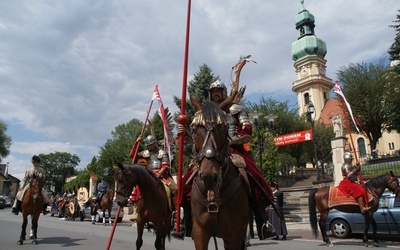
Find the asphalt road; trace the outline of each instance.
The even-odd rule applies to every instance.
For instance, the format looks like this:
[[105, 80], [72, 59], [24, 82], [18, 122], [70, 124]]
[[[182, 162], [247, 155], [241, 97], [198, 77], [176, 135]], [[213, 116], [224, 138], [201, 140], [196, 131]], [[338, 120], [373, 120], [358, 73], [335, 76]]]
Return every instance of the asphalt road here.
[[[91, 249], [95, 250], [102, 249], [106, 249], [110, 235], [111, 230], [111, 226], [104, 226], [100, 224], [92, 225], [90, 221], [64, 221], [49, 215], [40, 217], [38, 235], [39, 245], [32, 245], [30, 240], [26, 240], [22, 246], [17, 245], [21, 228], [22, 220], [22, 215], [16, 216], [12, 214], [10, 209], [0, 210], [0, 250], [17, 249], [38, 249], [43, 250], [68, 249]], [[286, 241], [268, 239], [268, 240], [261, 241], [256, 238], [251, 240], [251, 245], [248, 249], [277, 249], [288, 250], [286, 249], [306, 250], [318, 248], [326, 246], [321, 239], [314, 239], [310, 231], [308, 224], [291, 224], [288, 224], [289, 235]], [[126, 215], [122, 223], [119, 223], [116, 228], [110, 249], [135, 249], [136, 231], [135, 223], [129, 220], [130, 215]], [[365, 249], [365, 248], [360, 238], [344, 239], [336, 239], [331, 237], [336, 249]], [[171, 238], [171, 240], [166, 242], [166, 249], [194, 249], [194, 243], [189, 237], [182, 241]], [[152, 232], [145, 231], [143, 240], [145, 241], [142, 249], [154, 249], [154, 243], [155, 237]], [[393, 249], [400, 249], [400, 242], [389, 239], [380, 241], [382, 247]], [[218, 239], [218, 249], [223, 249], [222, 239]], [[215, 249], [214, 242], [210, 240], [209, 249]]]

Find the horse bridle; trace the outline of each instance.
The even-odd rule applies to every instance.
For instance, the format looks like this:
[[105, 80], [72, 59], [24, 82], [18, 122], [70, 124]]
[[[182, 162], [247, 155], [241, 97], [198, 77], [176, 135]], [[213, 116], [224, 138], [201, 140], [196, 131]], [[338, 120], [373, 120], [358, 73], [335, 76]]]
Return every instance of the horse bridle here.
[[[196, 147], [194, 145], [194, 152], [197, 163], [200, 163], [204, 158], [205, 157], [209, 159], [214, 158], [220, 163], [225, 164], [226, 162], [226, 155], [221, 152], [227, 151], [226, 150], [228, 146], [228, 141], [226, 140], [221, 150], [217, 150], [217, 144], [214, 137], [213, 133], [210, 133], [214, 130], [214, 126], [203, 126], [207, 129], [206, 137], [203, 143], [202, 147], [200, 151], [197, 151]], [[213, 146], [207, 146], [209, 140], [211, 140], [211, 145]]]
[[[118, 182], [121, 183], [123, 183], [124, 189], [121, 189], [115, 190], [115, 193], [119, 195], [122, 195], [124, 198], [129, 200], [129, 198], [132, 192], [132, 189], [130, 192], [129, 189], [125, 188], [127, 186], [122, 179], [123, 178], [118, 178]], [[157, 178], [157, 181], [154, 187], [147, 192], [145, 194], [142, 190], [141, 196], [137, 200], [133, 201], [135, 203], [142, 199], [146, 196], [152, 193], [157, 187], [160, 181], [161, 181], [160, 178]], [[132, 178], [134, 178], [133, 173], [126, 169], [122, 170], [118, 170], [117, 174], [122, 173], [126, 175], [128, 175]]]

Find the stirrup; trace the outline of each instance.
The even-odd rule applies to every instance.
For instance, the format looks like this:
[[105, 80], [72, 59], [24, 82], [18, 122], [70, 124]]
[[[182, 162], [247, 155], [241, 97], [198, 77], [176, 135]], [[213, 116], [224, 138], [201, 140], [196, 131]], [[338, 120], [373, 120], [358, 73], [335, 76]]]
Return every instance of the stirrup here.
[[260, 240], [263, 240], [277, 235], [275, 230], [271, 223], [267, 222], [263, 224], [261, 231], [261, 235], [259, 236]]

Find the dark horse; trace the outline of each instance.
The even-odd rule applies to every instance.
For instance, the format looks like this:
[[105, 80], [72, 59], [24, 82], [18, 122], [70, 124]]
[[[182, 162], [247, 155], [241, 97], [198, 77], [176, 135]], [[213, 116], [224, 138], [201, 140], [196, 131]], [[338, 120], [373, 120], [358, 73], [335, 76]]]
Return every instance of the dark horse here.
[[249, 212], [248, 189], [236, 166], [233, 165], [228, 153], [229, 140], [228, 139], [228, 125], [226, 113], [214, 102], [208, 101], [201, 105], [197, 99], [190, 97], [197, 111], [191, 125], [193, 135], [195, 159], [198, 165], [198, 174], [194, 180], [191, 192], [191, 210], [193, 222], [193, 228], [192, 235], [196, 249], [203, 250], [208, 249], [208, 244], [211, 237], [219, 237], [223, 239], [225, 249], [245, 249], [245, 238]]
[[[372, 224], [373, 230], [373, 246], [379, 246], [377, 239], [376, 240], [377, 226], [372, 214], [378, 210], [379, 200], [386, 188], [393, 192], [398, 196], [400, 195], [400, 190], [398, 177], [396, 177], [391, 171], [389, 175], [381, 175], [368, 181], [365, 185], [367, 191], [371, 193], [373, 200], [369, 202], [370, 210], [365, 213], [365, 223], [363, 241], [367, 247], [372, 244], [368, 241], [368, 235], [369, 225]], [[319, 225], [323, 240], [330, 247], [332, 244], [327, 235], [326, 230], [326, 220], [331, 207], [328, 206], [329, 192], [330, 187], [324, 187], [320, 188], [311, 189], [309, 196], [309, 206], [310, 224], [314, 235], [316, 238], [318, 234], [317, 225], [316, 206], [320, 213]], [[358, 205], [339, 205], [332, 208], [345, 212], [354, 213], [360, 213], [360, 209]]]
[[42, 196], [43, 178], [38, 177], [34, 176], [33, 177], [30, 182], [29, 187], [24, 194], [21, 206], [21, 209], [23, 217], [23, 221], [21, 233], [19, 241], [17, 243], [18, 245], [22, 245], [25, 239], [26, 235], [26, 229], [28, 222], [28, 215], [31, 215], [31, 222], [32, 226], [31, 229], [32, 236], [31, 234], [31, 239], [33, 239], [32, 244], [38, 244], [37, 237], [38, 220], [43, 208], [43, 198]]
[[151, 222], [153, 223], [156, 236], [156, 239], [154, 244], [156, 249], [159, 250], [165, 249], [165, 239], [168, 235], [168, 240], [170, 240], [171, 221], [172, 213], [165, 187], [160, 178], [159, 178], [153, 173], [140, 165], [134, 164], [118, 164], [118, 166], [114, 166], [115, 172], [114, 180], [117, 184], [116, 191], [116, 200], [120, 206], [127, 206], [129, 197], [130, 196], [134, 187], [138, 186], [140, 190], [140, 196], [136, 202], [138, 216], [136, 221], [137, 225], [138, 234], [136, 242], [136, 249], [139, 250], [143, 244], [143, 231], [146, 223]]
[[91, 207], [91, 214], [92, 224], [95, 224], [95, 217], [97, 213], [98, 208], [102, 211], [103, 217], [103, 224], [105, 227], [106, 223], [106, 219], [105, 212], [107, 209], [108, 213], [109, 222], [110, 226], [112, 224], [111, 213], [112, 208], [113, 204], [114, 191], [112, 188], [108, 188], [106, 192], [102, 195], [101, 200], [96, 203], [96, 205], [95, 206], [93, 200], [94, 199], [90, 198], [83, 204]]

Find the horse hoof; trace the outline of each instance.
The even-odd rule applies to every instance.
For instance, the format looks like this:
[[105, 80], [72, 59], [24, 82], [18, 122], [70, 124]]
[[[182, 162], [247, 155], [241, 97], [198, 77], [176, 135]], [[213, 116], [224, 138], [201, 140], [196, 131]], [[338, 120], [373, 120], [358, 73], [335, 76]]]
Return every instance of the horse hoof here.
[[328, 247], [333, 247], [334, 245], [334, 244], [330, 242], [328, 243], [327, 244]]
[[96, 222], [92, 221], [92, 224], [95, 225], [95, 223]]
[[17, 243], [17, 245], [23, 245], [23, 241], [21, 240], [20, 239]]
[[373, 242], [373, 246], [376, 247], [380, 247], [379, 243], [377, 242]]
[[37, 245], [38, 243], [38, 241], [37, 240], [33, 240], [32, 243], [33, 245]]
[[30, 239], [34, 239], [33, 235], [32, 235], [28, 238]]

